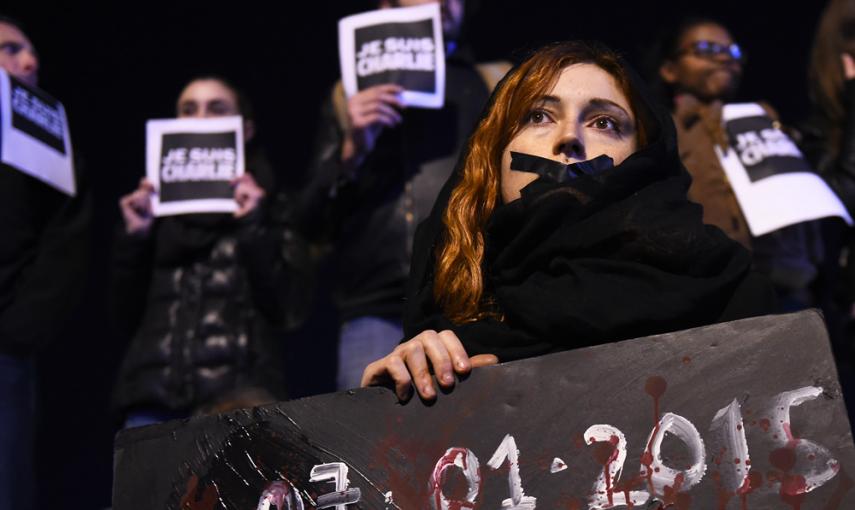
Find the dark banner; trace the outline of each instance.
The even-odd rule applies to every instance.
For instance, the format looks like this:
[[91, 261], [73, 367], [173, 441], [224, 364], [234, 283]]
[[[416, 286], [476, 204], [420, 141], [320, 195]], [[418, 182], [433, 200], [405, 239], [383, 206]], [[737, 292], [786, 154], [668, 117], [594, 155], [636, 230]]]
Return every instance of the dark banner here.
[[227, 199], [232, 197], [233, 192], [229, 182], [237, 176], [237, 137], [235, 132], [216, 132], [214, 133], [166, 133], [162, 135], [160, 178], [160, 203], [165, 203], [188, 200], [209, 199]]
[[417, 399], [401, 405], [390, 390], [374, 388], [331, 394], [216, 416], [198, 418], [120, 432], [115, 443], [114, 509], [119, 510], [164, 508], [201, 509], [477, 509], [552, 509], [657, 508], [656, 501], [675, 509], [855, 509], [850, 473], [855, 472], [855, 449], [821, 315], [812, 311], [782, 316], [768, 316], [578, 350], [480, 369], [429, 405]]

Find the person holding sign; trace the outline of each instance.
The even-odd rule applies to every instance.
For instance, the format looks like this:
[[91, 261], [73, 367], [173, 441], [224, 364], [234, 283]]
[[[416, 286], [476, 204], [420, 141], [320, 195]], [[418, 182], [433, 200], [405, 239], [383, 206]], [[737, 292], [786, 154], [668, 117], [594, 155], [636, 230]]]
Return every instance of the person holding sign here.
[[[82, 299], [87, 271], [91, 205], [79, 171], [69, 169], [68, 174], [76, 184], [76, 192], [71, 193], [36, 177], [57, 170], [45, 162], [25, 168], [6, 162], [6, 157], [0, 164], [0, 318], [0, 496], [0, 508], [30, 509], [36, 507], [33, 456], [33, 436], [36, 425], [36, 356], [46, 346], [61, 337], [66, 320]], [[18, 82], [15, 88], [25, 95], [35, 91], [38, 83], [39, 59], [33, 44], [17, 21], [0, 15], [0, 66], [11, 83]], [[15, 132], [16, 140], [29, 144], [30, 155], [59, 155], [58, 151], [42, 142], [32, 130]], [[15, 115], [18, 110], [0, 109], [0, 116]], [[22, 148], [19, 144], [4, 151]]]
[[[744, 60], [742, 49], [724, 26], [710, 19], [687, 19], [663, 38], [657, 63], [657, 73], [672, 103], [682, 159], [693, 180], [688, 196], [704, 207], [704, 221], [718, 227], [752, 251], [755, 267], [769, 276], [775, 286], [781, 311], [799, 310], [814, 305], [814, 298], [810, 291], [823, 256], [821, 234], [818, 224], [805, 219], [761, 233], [752, 233], [748, 207], [753, 207], [757, 215], [768, 220], [777, 216], [776, 207], [798, 210], [783, 194], [771, 194], [766, 201], [748, 202], [747, 195], [739, 196], [735, 179], [727, 175], [725, 154], [738, 154], [749, 180], [748, 188], [775, 184], [775, 179], [788, 173], [801, 171], [809, 179], [816, 179], [794, 144], [781, 129], [777, 116], [767, 104], [749, 104], [758, 111], [746, 118], [732, 119], [728, 117], [729, 109], [740, 106], [726, 104], [738, 91]], [[798, 199], [803, 205], [809, 201], [808, 188], [804, 186]], [[756, 128], [751, 125], [752, 119], [760, 121]]]
[[[463, 0], [380, 0], [378, 13], [384, 14], [406, 7], [440, 4], [442, 27], [427, 33], [440, 34], [443, 38], [380, 37], [356, 47], [367, 53], [385, 51], [384, 55], [409, 53], [405, 50], [445, 49], [444, 102], [440, 108], [405, 107], [407, 88], [401, 83], [379, 83], [368, 86], [347, 97], [342, 82], [337, 83], [322, 110], [315, 156], [310, 172], [310, 180], [301, 198], [304, 229], [316, 241], [333, 244], [337, 267], [335, 301], [342, 321], [338, 351], [337, 389], [357, 388], [364, 366], [392, 348], [402, 338], [401, 313], [415, 226], [428, 215], [441, 185], [450, 173], [467, 132], [474, 126], [491, 89], [510, 65], [502, 63], [474, 65], [464, 50], [455, 48], [463, 18]], [[378, 30], [381, 24], [364, 30]]]
[[535, 52], [500, 82], [456, 169], [444, 187], [431, 214], [417, 231], [404, 323], [407, 339], [389, 354], [369, 365], [363, 374], [362, 386], [392, 383], [400, 399], [409, 398], [413, 385], [425, 400], [437, 396], [431, 372], [443, 389], [452, 388], [456, 378], [479, 366], [768, 313], [772, 299], [768, 281], [752, 272], [749, 253], [717, 228], [702, 224], [701, 208], [685, 198], [690, 179], [680, 160], [671, 115], [652, 100], [645, 87], [613, 52], [596, 44], [568, 42], [552, 44]]
[[[277, 342], [283, 328], [292, 327], [296, 319], [284, 303], [294, 284], [292, 268], [299, 264], [299, 243], [273, 219], [274, 210], [264, 202], [273, 188], [273, 174], [262, 158], [250, 156], [247, 172], [232, 182], [234, 201], [238, 204], [234, 213], [203, 213], [156, 217], [152, 213], [152, 196], [159, 191], [145, 178], [135, 191], [121, 198], [119, 204], [124, 222], [116, 243], [114, 273], [117, 320], [124, 333], [132, 338], [115, 391], [115, 400], [126, 416], [126, 426], [136, 426], [189, 415], [203, 407], [217, 405], [219, 400], [244, 390], [268, 395], [256, 405], [284, 396]], [[235, 88], [221, 78], [205, 77], [193, 80], [182, 90], [177, 103], [177, 117], [201, 119], [243, 115], [246, 140], [251, 142], [254, 132], [253, 115], [249, 104]]]

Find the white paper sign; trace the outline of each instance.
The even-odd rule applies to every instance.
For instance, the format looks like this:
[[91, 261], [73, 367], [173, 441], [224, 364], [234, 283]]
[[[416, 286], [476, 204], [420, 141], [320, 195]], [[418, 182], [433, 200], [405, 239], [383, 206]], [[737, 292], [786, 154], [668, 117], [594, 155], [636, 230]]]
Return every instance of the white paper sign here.
[[59, 101], [37, 88], [28, 85], [10, 75], [4, 70], [0, 68], [0, 161], [38, 179], [66, 194], [74, 196], [76, 192], [71, 141], [65, 109]]
[[722, 118], [730, 143], [726, 151], [716, 145], [715, 150], [726, 173], [752, 234], [756, 237], [777, 230], [786, 226], [830, 216], [839, 216], [852, 226], [852, 220], [843, 204], [822, 178], [814, 173], [793, 141], [775, 125], [762, 107], [755, 103], [724, 105]]
[[153, 185], [156, 191], [152, 199], [152, 208], [155, 216], [195, 213], [235, 212], [237, 208], [230, 181], [244, 174], [244, 148], [241, 116], [232, 117], [150, 120], [147, 124], [147, 177]]
[[371, 86], [390, 83], [401, 85], [404, 89], [401, 100], [404, 105], [428, 108], [442, 108], [444, 101], [445, 73], [445, 54], [439, 3], [433, 3], [414, 7], [376, 10], [346, 17], [339, 21], [339, 50], [342, 78], [345, 93], [349, 97]]

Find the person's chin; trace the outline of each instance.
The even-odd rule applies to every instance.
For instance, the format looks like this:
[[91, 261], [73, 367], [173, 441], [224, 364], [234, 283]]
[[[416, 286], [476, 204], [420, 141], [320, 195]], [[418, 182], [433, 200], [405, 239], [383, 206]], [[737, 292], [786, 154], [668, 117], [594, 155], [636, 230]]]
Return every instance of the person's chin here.
[[728, 99], [734, 95], [738, 88], [739, 84], [738, 80], [733, 74], [725, 72], [717, 73], [710, 77], [708, 84], [708, 96], [721, 99]]

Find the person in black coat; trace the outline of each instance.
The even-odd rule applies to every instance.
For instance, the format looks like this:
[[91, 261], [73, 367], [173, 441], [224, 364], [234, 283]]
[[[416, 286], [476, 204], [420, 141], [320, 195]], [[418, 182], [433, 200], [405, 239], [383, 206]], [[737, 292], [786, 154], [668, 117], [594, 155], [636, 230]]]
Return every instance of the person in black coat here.
[[[333, 295], [341, 324], [338, 341], [336, 386], [339, 391], [358, 387], [365, 365], [396, 345], [402, 337], [403, 300], [416, 225], [427, 216], [438, 192], [452, 171], [467, 135], [474, 126], [491, 89], [510, 65], [503, 62], [476, 64], [464, 48], [457, 48], [464, 10], [464, 0], [433, 1], [440, 4], [446, 48], [444, 106], [438, 109], [404, 108], [401, 102], [402, 87], [395, 84], [374, 85], [345, 98], [342, 82], [337, 83], [321, 110], [309, 182], [301, 193], [301, 215], [304, 232], [315, 241], [330, 245], [335, 273]], [[379, 8], [408, 7], [425, 3], [421, 0], [378, 0]]]
[[[815, 36], [809, 68], [809, 83], [813, 108], [811, 116], [800, 128], [802, 137], [800, 146], [806, 157], [843, 202], [851, 216], [855, 217], [855, 0], [831, 0], [821, 16]], [[827, 218], [822, 223], [826, 255], [818, 280], [817, 293], [826, 321], [844, 393], [850, 412], [850, 420], [855, 419], [855, 294], [855, 231], [838, 218]]]
[[[190, 415], [204, 408], [222, 409], [223, 398], [242, 400], [241, 393], [264, 396], [253, 401], [257, 405], [285, 397], [279, 345], [284, 330], [293, 327], [298, 320], [290, 307], [292, 294], [299, 285], [295, 278], [305, 259], [299, 240], [279, 219], [279, 210], [266, 202], [274, 187], [273, 174], [264, 160], [248, 146], [247, 172], [233, 183], [238, 210], [233, 214], [195, 214], [154, 218], [151, 211], [152, 185], [144, 178], [138, 189], [120, 199], [123, 227], [116, 241], [114, 260], [114, 291], [117, 325], [131, 340], [115, 392], [116, 403], [126, 416], [126, 426], [136, 426]], [[250, 143], [254, 133], [251, 110], [242, 95], [224, 79], [203, 77], [191, 81], [180, 94], [177, 107], [179, 117], [212, 117], [243, 114], [245, 139]]]
[[[89, 261], [91, 199], [80, 165], [75, 165], [75, 196], [69, 196], [34, 177], [0, 162], [0, 496], [0, 508], [30, 509], [36, 507], [33, 454], [37, 410], [36, 385], [37, 377], [36, 358], [50, 343], [61, 340], [64, 326], [83, 298]], [[39, 61], [33, 45], [18, 22], [0, 15], [0, 68], [27, 85], [36, 86], [38, 81]]]
[[702, 224], [701, 207], [685, 198], [690, 179], [680, 160], [671, 115], [651, 99], [642, 83], [613, 52], [596, 44], [569, 42], [543, 47], [507, 75], [497, 88], [456, 169], [440, 195], [430, 216], [417, 230], [404, 324], [406, 339], [391, 354], [367, 366], [362, 385], [393, 383], [400, 399], [409, 397], [413, 383], [422, 399], [436, 396], [430, 370], [444, 389], [454, 386], [454, 373], [463, 374], [475, 366], [677, 330], [767, 313], [773, 309], [774, 296], [769, 282], [751, 271], [750, 253], [715, 227]]

